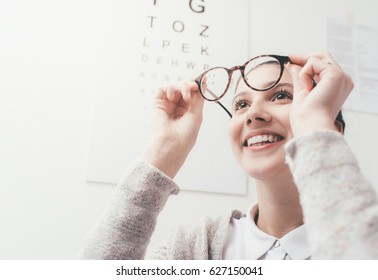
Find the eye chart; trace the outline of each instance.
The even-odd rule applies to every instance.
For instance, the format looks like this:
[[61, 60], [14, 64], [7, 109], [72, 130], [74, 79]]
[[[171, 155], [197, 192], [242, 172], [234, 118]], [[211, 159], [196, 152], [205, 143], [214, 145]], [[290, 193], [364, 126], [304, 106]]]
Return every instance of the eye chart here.
[[[101, 19], [102, 24], [103, 50], [95, 104], [95, 108], [87, 171], [87, 181], [94, 182], [117, 183], [129, 164], [139, 156], [147, 142], [151, 128], [149, 124], [149, 108], [153, 95], [160, 86], [196, 77], [209, 67], [220, 66], [228, 67], [243, 63], [248, 57], [248, 0], [231, 1], [225, 0], [170, 0], [114, 1], [106, 2]], [[195, 146], [175, 180], [182, 189], [199, 191], [240, 194], [246, 194], [247, 177], [233, 156], [227, 130], [229, 118], [217, 104], [205, 102], [204, 120]]]

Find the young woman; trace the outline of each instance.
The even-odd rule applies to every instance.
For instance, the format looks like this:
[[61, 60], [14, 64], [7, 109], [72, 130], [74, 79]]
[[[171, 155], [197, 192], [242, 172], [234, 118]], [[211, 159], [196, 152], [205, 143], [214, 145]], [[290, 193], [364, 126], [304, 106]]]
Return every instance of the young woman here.
[[[324, 198], [317, 190], [331, 191], [343, 185], [348, 185], [362, 178], [356, 162], [342, 137], [343, 123], [339, 113], [342, 105], [353, 87], [353, 83], [328, 53], [310, 55], [272, 56], [253, 59], [242, 66], [227, 70], [227, 75], [219, 68], [203, 74], [194, 82], [188, 82], [160, 89], [155, 97], [153, 110], [155, 123], [153, 136], [140, 160], [131, 165], [116, 189], [112, 202], [86, 240], [79, 254], [79, 258], [114, 259], [141, 259], [145, 258], [162, 259], [283, 259], [342, 258], [345, 253], [345, 245], [351, 242], [349, 234], [339, 236], [340, 231], [353, 228], [351, 221], [332, 214], [334, 209], [340, 208], [340, 203], [335, 203], [337, 196]], [[233, 151], [242, 168], [256, 180], [258, 201], [245, 216], [237, 211], [228, 216], [213, 218], [204, 217], [195, 228], [180, 227], [170, 234], [160, 247], [146, 255], [146, 248], [154, 230], [158, 214], [163, 208], [170, 194], [176, 194], [179, 190], [173, 179], [182, 166], [195, 143], [202, 121], [204, 98], [218, 102], [231, 116], [229, 133]], [[242, 71], [243, 76], [233, 93], [228, 91], [230, 73], [238, 70]], [[234, 94], [232, 105], [220, 103], [225, 94]], [[215, 87], [210, 86], [212, 77], [221, 77]], [[362, 199], [370, 198], [370, 193], [364, 193]], [[300, 198], [297, 187], [302, 191]]]

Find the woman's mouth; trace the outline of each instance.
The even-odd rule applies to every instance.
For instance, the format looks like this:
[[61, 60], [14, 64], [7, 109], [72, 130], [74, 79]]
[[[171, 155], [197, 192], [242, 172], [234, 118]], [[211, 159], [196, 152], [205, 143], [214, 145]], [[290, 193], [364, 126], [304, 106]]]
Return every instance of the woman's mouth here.
[[262, 134], [260, 135], [256, 135], [249, 138], [244, 141], [243, 146], [248, 147], [255, 147], [273, 143], [281, 141], [285, 138], [284, 137], [280, 135], [274, 134]]

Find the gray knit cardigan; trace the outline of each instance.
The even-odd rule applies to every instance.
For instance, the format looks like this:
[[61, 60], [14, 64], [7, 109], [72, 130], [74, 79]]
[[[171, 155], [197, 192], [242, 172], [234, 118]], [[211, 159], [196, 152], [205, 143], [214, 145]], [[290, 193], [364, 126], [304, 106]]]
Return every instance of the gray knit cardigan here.
[[[300, 198], [303, 209], [308, 236], [314, 259], [363, 259], [378, 258], [378, 207], [376, 195], [373, 188], [362, 175], [355, 159], [344, 139], [339, 133], [327, 131], [317, 131], [291, 140], [286, 146], [286, 159], [300, 192]], [[194, 227], [180, 227], [170, 233], [157, 249], [146, 253], [147, 247], [155, 227], [158, 215], [163, 208], [170, 194], [178, 194], [179, 188], [173, 181], [157, 169], [143, 162], [136, 162], [130, 166], [118, 185], [110, 203], [93, 229], [88, 235], [77, 257], [83, 259], [221, 259], [231, 217], [239, 219], [242, 215], [240, 211], [232, 211], [229, 215], [215, 218], [205, 217]]]

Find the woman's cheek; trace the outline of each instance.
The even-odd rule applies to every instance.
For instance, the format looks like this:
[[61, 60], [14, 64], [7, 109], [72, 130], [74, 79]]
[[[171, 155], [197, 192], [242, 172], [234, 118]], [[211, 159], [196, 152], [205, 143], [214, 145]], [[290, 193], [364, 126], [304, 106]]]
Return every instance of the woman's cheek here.
[[241, 140], [242, 130], [242, 124], [238, 118], [234, 116], [230, 121], [229, 126], [229, 138], [231, 146], [232, 149], [235, 155], [236, 156], [237, 156], [237, 152], [241, 147], [241, 143], [240, 145]]

